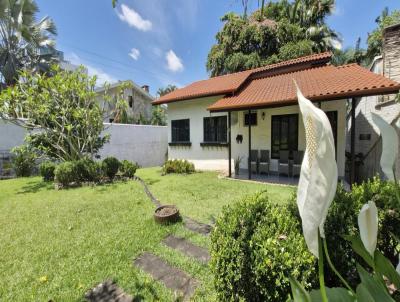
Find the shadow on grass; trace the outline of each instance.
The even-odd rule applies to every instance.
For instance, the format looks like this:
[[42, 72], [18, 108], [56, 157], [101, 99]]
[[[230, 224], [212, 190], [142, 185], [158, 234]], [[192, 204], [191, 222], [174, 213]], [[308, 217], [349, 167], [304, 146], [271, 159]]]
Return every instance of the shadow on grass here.
[[36, 193], [42, 190], [54, 190], [54, 185], [52, 182], [36, 181], [30, 181], [20, 189], [17, 193], [18, 194]]

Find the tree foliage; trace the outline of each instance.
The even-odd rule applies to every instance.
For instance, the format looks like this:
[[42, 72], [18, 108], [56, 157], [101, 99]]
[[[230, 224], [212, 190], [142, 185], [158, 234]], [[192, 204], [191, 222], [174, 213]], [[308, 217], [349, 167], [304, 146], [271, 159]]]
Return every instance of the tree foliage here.
[[34, 69], [39, 67], [43, 62], [44, 58], [40, 56], [39, 50], [43, 47], [53, 48], [54, 44], [53, 36], [56, 34], [56, 28], [53, 22], [49, 17], [45, 17], [36, 22], [36, 15], [38, 12], [38, 6], [34, 0], [26, 0], [22, 1], [14, 0], [4, 0], [0, 2], [0, 71], [4, 79], [5, 85], [14, 85], [18, 79], [18, 72], [24, 68]]
[[293, 2], [283, 0], [276, 2], [270, 2], [253, 13], [247, 18], [230, 12], [220, 19], [224, 24], [223, 28], [217, 33], [216, 38], [217, 43], [213, 45], [208, 55], [207, 64], [207, 70], [214, 76], [240, 71], [298, 57], [328, 50], [334, 50], [340, 43], [338, 35], [326, 25], [325, 18], [332, 12], [334, 5], [334, 0], [297, 0]]
[[178, 89], [177, 86], [170, 84], [163, 88], [164, 87], [162, 87], [157, 90], [157, 93], [158, 97], [164, 96], [165, 95], [177, 89]]
[[[26, 137], [27, 143], [47, 157], [63, 161], [80, 159], [87, 155], [94, 156], [107, 140], [107, 136], [101, 137], [100, 134], [103, 129], [103, 119], [104, 111], [100, 106], [96, 98], [95, 87], [96, 77], [90, 77], [82, 72], [82, 68], [74, 72], [62, 71], [55, 65], [51, 70], [52, 76], [50, 77], [36, 73], [24, 71], [20, 74], [24, 81], [17, 82], [15, 86], [7, 88], [0, 93], [0, 117], [28, 129], [33, 131]], [[105, 99], [111, 102], [117, 102], [116, 109], [123, 100]]]
[[383, 36], [384, 28], [395, 24], [400, 23], [400, 10], [394, 10], [390, 14], [388, 8], [385, 8], [380, 15], [375, 21], [377, 24], [377, 28], [372, 31], [368, 36], [367, 43], [368, 44], [366, 56], [371, 63], [375, 56], [382, 54], [382, 50]]

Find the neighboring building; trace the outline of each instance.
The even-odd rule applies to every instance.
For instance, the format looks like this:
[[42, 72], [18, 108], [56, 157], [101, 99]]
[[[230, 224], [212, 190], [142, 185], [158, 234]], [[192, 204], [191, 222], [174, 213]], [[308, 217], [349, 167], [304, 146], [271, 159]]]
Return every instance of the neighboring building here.
[[126, 100], [128, 109], [127, 110], [127, 117], [130, 124], [136, 124], [143, 120], [148, 121], [152, 118], [152, 107], [151, 103], [154, 101], [154, 97], [150, 95], [149, 90], [149, 86], [145, 85], [140, 87], [130, 80], [126, 81], [120, 81], [109, 86], [107, 89], [103, 87], [96, 89], [97, 96], [102, 107], [104, 106], [105, 112], [104, 122], [117, 122], [118, 118], [115, 114], [115, 106], [111, 104], [104, 102], [104, 95], [105, 93], [115, 99], [120, 91], [120, 86], [125, 83], [130, 84], [131, 88], [124, 89], [123, 94], [123, 98]]
[[[400, 116], [400, 103], [395, 100], [396, 96], [394, 93], [389, 95], [384, 95], [364, 97], [358, 100], [356, 108], [355, 137], [355, 152], [359, 161], [356, 172], [357, 180], [361, 181], [373, 177], [378, 173], [383, 176], [380, 166], [380, 158], [382, 146], [378, 128], [372, 122], [371, 112], [378, 114], [389, 123], [394, 125], [397, 120]], [[371, 71], [377, 74], [382, 75], [395, 81], [400, 82], [400, 23], [386, 28], [384, 32], [383, 51], [383, 55], [375, 58], [370, 68]], [[350, 137], [351, 121], [349, 118], [348, 125], [348, 135], [347, 150], [350, 151]], [[400, 159], [398, 159], [396, 165], [396, 174], [400, 177]]]
[[[75, 65], [64, 59], [64, 52], [60, 51], [53, 48], [43, 47], [39, 49], [39, 55], [40, 57], [49, 59], [53, 60], [58, 63], [61, 69], [63, 70], [70, 71], [74, 71], [79, 68], [79, 65]], [[87, 69], [85, 67], [83, 72], [87, 73]], [[48, 68], [45, 66], [43, 66], [43, 70], [44, 69]]]
[[305, 133], [297, 102], [296, 92], [293, 80], [296, 80], [304, 95], [326, 112], [333, 128], [336, 146], [339, 177], [345, 177], [345, 162], [347, 99], [368, 95], [394, 93], [400, 90], [400, 84], [373, 73], [355, 64], [336, 67], [330, 64], [332, 53], [320, 53], [255, 69], [212, 78], [194, 83], [170, 93], [153, 102], [154, 105], [168, 104], [168, 112], [169, 142], [168, 157], [172, 159], [186, 159], [194, 163], [196, 168], [202, 170], [220, 170], [232, 175], [233, 159], [243, 158], [240, 164], [241, 169], [247, 169], [248, 177], [253, 177], [249, 172], [251, 165], [249, 158], [250, 150], [268, 150], [270, 155], [270, 173], [277, 172], [281, 151], [289, 151], [290, 157], [297, 151], [305, 150]]

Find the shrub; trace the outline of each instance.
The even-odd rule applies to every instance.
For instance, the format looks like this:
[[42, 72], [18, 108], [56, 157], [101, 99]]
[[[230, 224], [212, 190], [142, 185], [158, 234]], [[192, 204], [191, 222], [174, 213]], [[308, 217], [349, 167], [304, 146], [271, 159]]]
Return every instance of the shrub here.
[[194, 173], [195, 169], [194, 164], [186, 160], [180, 160], [177, 159], [173, 160], [167, 160], [164, 164], [162, 168], [162, 173], [165, 174], [174, 173], [183, 174], [187, 174]]
[[133, 178], [137, 169], [138, 168], [136, 163], [133, 163], [127, 160], [122, 160], [120, 166], [120, 171], [123, 177]]
[[345, 192], [340, 186], [329, 212], [325, 228], [328, 242], [336, 248], [331, 248], [332, 253], [331, 257], [340, 272], [348, 276], [349, 280], [357, 280], [358, 276], [354, 268], [355, 267], [354, 260], [355, 255], [350, 246], [341, 236], [347, 234], [353, 234], [358, 231], [357, 217], [362, 206], [370, 200], [374, 201], [378, 209], [379, 217], [379, 226], [377, 247], [392, 263], [396, 267], [398, 260], [396, 249], [397, 243], [393, 235], [400, 237], [400, 209], [397, 203], [395, 183], [391, 182], [383, 181], [378, 178], [375, 178], [358, 185], [353, 186], [351, 192]]
[[87, 158], [79, 159], [76, 163], [78, 180], [81, 181], [98, 182], [102, 176], [102, 170], [100, 164], [97, 163], [91, 159]]
[[311, 287], [316, 279], [315, 259], [307, 248], [301, 230], [301, 225], [296, 217], [292, 213], [287, 206], [269, 202], [266, 192], [255, 195], [233, 205], [224, 208], [221, 215], [218, 219], [211, 237], [211, 254], [212, 258], [210, 263], [219, 300], [226, 301], [286, 301], [291, 292], [289, 281], [287, 277], [293, 275], [307, 288]]
[[[345, 235], [352, 235], [359, 233], [357, 220], [359, 212], [362, 206], [370, 200], [374, 201], [378, 209], [379, 217], [379, 226], [377, 247], [392, 263], [395, 267], [398, 263], [398, 254], [396, 250], [397, 243], [395, 237], [400, 238], [400, 211], [396, 197], [395, 184], [392, 182], [383, 181], [378, 178], [374, 178], [359, 185], [354, 185], [351, 192], [346, 192], [343, 187], [339, 184], [335, 198], [330, 207], [325, 225], [325, 233], [330, 254], [332, 261], [338, 270], [353, 286], [357, 284], [359, 278], [356, 269], [356, 261], [363, 262], [353, 251], [350, 244], [342, 237]], [[325, 271], [326, 284], [331, 287], [343, 285], [334, 273], [327, 267]], [[293, 206], [293, 211], [297, 211], [297, 206]]]
[[57, 166], [54, 173], [55, 173], [55, 179], [56, 181], [64, 186], [67, 186], [74, 182], [78, 182], [79, 180], [79, 175], [77, 166], [76, 162], [63, 162]]
[[53, 181], [55, 176], [55, 171], [56, 165], [54, 162], [46, 161], [42, 163], [41, 163], [39, 168], [40, 174], [43, 178], [44, 181]]
[[102, 162], [102, 167], [104, 174], [112, 180], [118, 172], [120, 165], [120, 164], [119, 160], [114, 157], [106, 157]]
[[36, 154], [32, 151], [30, 147], [26, 145], [24, 145], [17, 147], [13, 148], [11, 152], [12, 152], [14, 156], [12, 158], [12, 164], [15, 171], [17, 177], [26, 177], [31, 176], [35, 167], [36, 158], [37, 158]]

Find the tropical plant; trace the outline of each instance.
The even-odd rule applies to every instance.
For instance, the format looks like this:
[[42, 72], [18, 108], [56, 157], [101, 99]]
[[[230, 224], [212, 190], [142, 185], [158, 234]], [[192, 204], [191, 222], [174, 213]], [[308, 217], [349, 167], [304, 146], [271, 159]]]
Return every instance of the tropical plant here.
[[395, 10], [390, 13], [388, 8], [386, 7], [382, 12], [380, 16], [376, 18], [375, 22], [377, 23], [377, 28], [371, 32], [368, 36], [367, 43], [368, 44], [366, 56], [371, 63], [375, 56], [382, 54], [383, 36], [384, 28], [395, 24], [400, 23], [400, 10]]
[[225, 24], [216, 37], [217, 43], [213, 45], [208, 55], [207, 64], [207, 70], [214, 76], [240, 71], [294, 58], [312, 53], [333, 50], [339, 47], [340, 41], [338, 34], [326, 25], [325, 19], [332, 12], [334, 5], [334, 0], [297, 0], [293, 2], [283, 0], [275, 2], [269, 2], [266, 6], [263, 1], [260, 9], [247, 18], [243, 18], [233, 13], [228, 13], [220, 19]]
[[210, 267], [214, 277], [214, 282], [218, 297], [218, 301], [286, 301], [290, 293], [290, 285], [287, 275], [294, 271], [296, 276], [310, 289], [315, 284], [316, 276], [315, 259], [308, 250], [305, 242], [301, 235], [301, 224], [297, 218], [290, 210], [286, 204], [276, 204], [273, 200], [269, 200], [266, 192], [262, 192], [248, 197], [223, 209], [221, 214], [218, 218], [211, 239], [211, 257]]
[[167, 124], [166, 117], [166, 112], [165, 108], [161, 105], [156, 105], [158, 106], [153, 106], [152, 110], [152, 114], [151, 123], [153, 125], [165, 126]]
[[113, 180], [116, 175], [117, 174], [120, 167], [120, 163], [118, 159], [114, 157], [110, 156], [111, 157], [106, 157], [102, 162], [101, 166], [104, 173], [110, 180]]
[[122, 160], [120, 164], [120, 169], [119, 167], [120, 172], [124, 177], [133, 178], [138, 167], [139, 166], [135, 163], [131, 162], [127, 160]]
[[37, 69], [40, 63], [46, 63], [42, 61], [52, 58], [44, 58], [40, 56], [40, 48], [52, 48], [54, 45], [53, 37], [56, 33], [56, 28], [52, 20], [47, 16], [36, 22], [36, 15], [39, 10], [35, 0], [26, 0], [22, 1], [16, 0], [2, 0], [0, 4], [0, 71], [7, 86], [15, 84], [18, 80], [19, 72], [23, 69]]
[[42, 177], [44, 181], [53, 181], [55, 176], [54, 172], [55, 172], [56, 165], [54, 162], [48, 161], [44, 161], [46, 162], [41, 163], [39, 167], [40, 174]]
[[[353, 301], [395, 301], [393, 293], [388, 290], [387, 284], [393, 284], [396, 288], [400, 288], [400, 275], [395, 269], [390, 260], [385, 257], [382, 252], [376, 249], [378, 233], [378, 211], [374, 201], [368, 200], [363, 206], [358, 216], [358, 222], [359, 234], [344, 237], [351, 243], [352, 249], [364, 262], [357, 261], [356, 268], [361, 281], [354, 289], [338, 271], [331, 260], [325, 237], [324, 226], [329, 207], [332, 201], [337, 182], [337, 167], [334, 157], [335, 151], [333, 141], [332, 129], [325, 113], [314, 105], [302, 95], [301, 91], [297, 88], [300, 109], [306, 131], [306, 148], [304, 161], [302, 166], [298, 189], [297, 203], [303, 226], [303, 232], [308, 248], [318, 259], [319, 276], [320, 288], [309, 293], [303, 287], [293, 276], [290, 279], [294, 301]], [[345, 288], [329, 288], [325, 286], [324, 259], [326, 260], [330, 268], [340, 280]], [[386, 128], [380, 128], [384, 135], [389, 135]], [[365, 264], [370, 267], [367, 270], [360, 264]], [[385, 166], [389, 164], [388, 160], [384, 162]]]
[[157, 90], [157, 95], [160, 97], [165, 95], [177, 89], [178, 89], [177, 86], [170, 84], [165, 87], [163, 89], [162, 87]]
[[27, 177], [31, 175], [35, 167], [37, 156], [30, 145], [26, 144], [20, 146], [12, 148], [11, 152], [13, 155], [12, 160], [12, 164], [15, 171], [17, 177]]
[[[0, 117], [30, 130], [35, 129], [26, 138], [28, 143], [48, 158], [63, 161], [77, 160], [86, 156], [93, 157], [108, 139], [109, 137], [100, 135], [103, 129], [103, 118], [105, 113], [100, 107], [94, 90], [97, 77], [90, 77], [80, 69], [73, 72], [63, 71], [57, 66], [51, 68], [52, 76], [50, 77], [27, 71], [23, 71], [21, 75], [25, 80], [19, 82], [14, 86], [3, 90], [0, 94]], [[127, 103], [122, 99], [104, 98], [106, 102], [116, 102], [116, 110], [120, 103]]]

